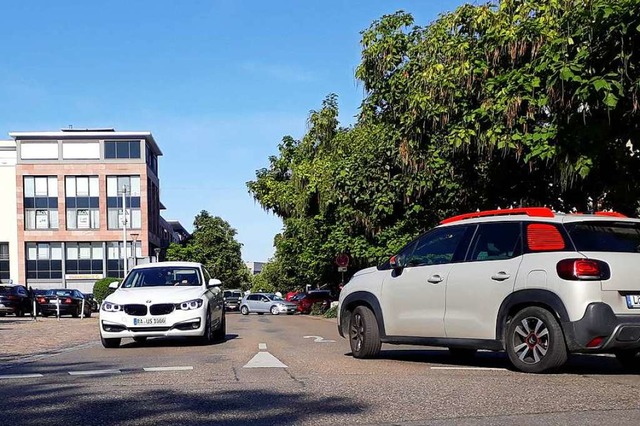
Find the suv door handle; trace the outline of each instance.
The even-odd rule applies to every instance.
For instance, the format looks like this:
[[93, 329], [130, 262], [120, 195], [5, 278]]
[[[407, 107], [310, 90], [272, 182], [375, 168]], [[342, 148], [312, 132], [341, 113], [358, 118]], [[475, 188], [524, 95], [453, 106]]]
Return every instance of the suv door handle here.
[[443, 278], [439, 275], [435, 274], [430, 277], [429, 277], [427, 281], [430, 283], [436, 284], [442, 282], [443, 280]]
[[491, 276], [491, 279], [497, 281], [502, 281], [506, 280], [512, 276], [509, 273], [502, 271], [499, 272]]

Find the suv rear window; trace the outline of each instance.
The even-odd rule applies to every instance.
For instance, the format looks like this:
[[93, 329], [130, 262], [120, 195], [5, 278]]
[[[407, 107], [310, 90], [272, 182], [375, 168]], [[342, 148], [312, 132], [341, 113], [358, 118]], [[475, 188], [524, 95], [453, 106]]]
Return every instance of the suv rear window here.
[[576, 223], [567, 224], [566, 228], [578, 251], [594, 251], [623, 252], [636, 253], [640, 252], [640, 223], [614, 222], [580, 222]]

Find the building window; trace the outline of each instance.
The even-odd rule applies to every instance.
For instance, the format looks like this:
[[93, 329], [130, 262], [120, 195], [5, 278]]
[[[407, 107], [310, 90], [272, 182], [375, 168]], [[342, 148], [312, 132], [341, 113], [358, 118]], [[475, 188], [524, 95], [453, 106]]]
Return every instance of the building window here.
[[62, 251], [60, 243], [26, 243], [27, 253], [27, 279], [62, 279]]
[[[118, 277], [122, 278], [124, 275], [124, 268], [122, 248], [123, 247], [122, 242], [107, 242], [107, 277]], [[136, 258], [141, 258], [141, 242], [136, 240]], [[127, 241], [127, 251], [126, 258], [132, 258], [132, 243]], [[135, 262], [135, 259], [130, 266], [134, 266]]]
[[107, 176], [107, 205], [108, 229], [121, 229], [123, 217], [123, 205], [122, 194], [125, 193], [126, 208], [124, 217], [126, 221], [126, 227], [132, 229], [141, 229], [141, 225], [140, 176]]
[[103, 274], [103, 248], [101, 242], [93, 242], [91, 243], [66, 243], [65, 274]]
[[140, 143], [139, 139], [134, 141], [105, 141], [105, 159], [141, 159], [140, 147]]
[[10, 278], [10, 268], [9, 247], [9, 243], [0, 243], [0, 282], [7, 282]]
[[32, 176], [24, 176], [24, 200], [25, 222], [25, 229], [29, 230], [38, 229], [58, 229], [58, 201], [57, 178], [54, 176], [40, 176], [36, 177]]
[[99, 229], [99, 200], [98, 177], [92, 176], [67, 176], [65, 188], [66, 192], [66, 207], [67, 229]]
[[157, 166], [158, 166], [157, 161], [157, 157], [155, 154], [151, 149], [150, 145], [146, 143], [146, 150], [145, 148], [146, 156], [146, 163], [148, 166], [154, 173], [157, 177], [158, 173]]

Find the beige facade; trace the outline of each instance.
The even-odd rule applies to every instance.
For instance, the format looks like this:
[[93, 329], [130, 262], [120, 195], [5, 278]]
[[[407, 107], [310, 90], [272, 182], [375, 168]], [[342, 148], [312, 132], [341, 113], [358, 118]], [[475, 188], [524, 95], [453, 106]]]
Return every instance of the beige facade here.
[[[10, 132], [16, 143], [16, 163], [13, 175], [14, 189], [12, 193], [17, 234], [17, 280], [35, 288], [70, 287], [90, 292], [96, 279], [108, 276], [120, 276], [134, 263], [148, 262], [155, 257], [155, 249], [163, 249], [168, 243], [160, 212], [162, 205], [159, 199], [158, 158], [162, 154], [150, 132], [120, 132], [105, 129], [84, 131], [70, 130], [55, 132]], [[126, 218], [126, 233], [122, 228], [122, 218]], [[125, 196], [123, 213], [122, 192]]]
[[16, 211], [16, 181], [15, 177], [16, 169], [16, 142], [12, 140], [10, 141], [0, 141], [0, 258], [0, 283], [19, 282], [18, 271], [18, 241]]

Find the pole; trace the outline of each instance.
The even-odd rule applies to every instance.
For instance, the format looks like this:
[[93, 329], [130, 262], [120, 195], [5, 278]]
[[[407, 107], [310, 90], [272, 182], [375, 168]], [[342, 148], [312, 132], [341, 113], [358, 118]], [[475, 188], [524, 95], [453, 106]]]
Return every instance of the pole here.
[[35, 321], [37, 321], [37, 304], [35, 296], [34, 295], [33, 302], [33, 316]]
[[84, 319], [85, 301], [85, 299], [83, 296], [82, 304], [81, 319]]
[[123, 268], [124, 274], [123, 279], [127, 274], [127, 250], [126, 243], [127, 245], [126, 232], [126, 226], [127, 222], [126, 215], [126, 197], [127, 187], [123, 185], [122, 192], [122, 203], [123, 207], [122, 212], [122, 218], [123, 240]]
[[59, 322], [60, 318], [60, 301], [58, 296], [56, 296], [56, 309], [57, 319]]

